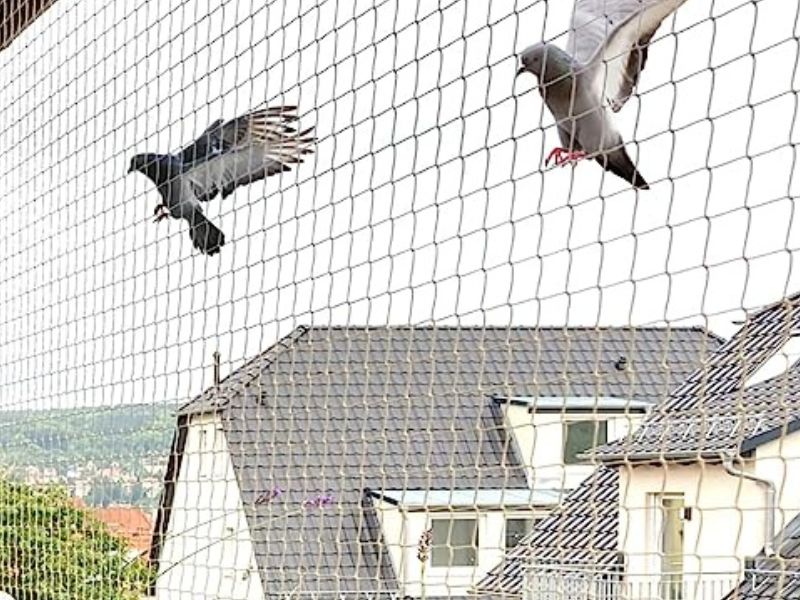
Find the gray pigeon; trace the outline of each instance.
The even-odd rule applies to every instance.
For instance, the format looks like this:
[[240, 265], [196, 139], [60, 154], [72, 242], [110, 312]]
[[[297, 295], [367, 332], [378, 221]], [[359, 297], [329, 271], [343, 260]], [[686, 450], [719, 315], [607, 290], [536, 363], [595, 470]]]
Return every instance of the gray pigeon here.
[[176, 154], [138, 154], [131, 159], [129, 172], [139, 171], [155, 182], [162, 199], [155, 212], [157, 222], [170, 216], [176, 219], [184, 219], [190, 223], [189, 233], [195, 247], [205, 254], [212, 255], [217, 254], [225, 241], [223, 233], [205, 217], [202, 204], [220, 195], [224, 199], [238, 187], [290, 169], [290, 164], [302, 162], [302, 155], [311, 153], [315, 139], [310, 136], [313, 127], [299, 132], [291, 124], [298, 119], [295, 106], [281, 106], [254, 111], [224, 123], [221, 119], [211, 124], [196, 141]]
[[625, 149], [622, 137], [614, 126], [609, 109], [615, 112], [620, 110], [632, 93], [646, 64], [649, 43], [662, 22], [687, 0], [576, 0], [566, 52], [552, 44], [542, 43], [527, 47], [520, 56], [521, 66], [516, 75], [526, 72], [534, 73], [539, 80], [539, 90], [547, 106], [556, 120], [562, 147], [555, 148], [546, 159], [546, 165], [554, 157], [556, 165], [574, 163], [585, 158], [593, 158], [607, 170], [630, 182], [635, 188], [649, 189], [648, 184], [639, 172]]

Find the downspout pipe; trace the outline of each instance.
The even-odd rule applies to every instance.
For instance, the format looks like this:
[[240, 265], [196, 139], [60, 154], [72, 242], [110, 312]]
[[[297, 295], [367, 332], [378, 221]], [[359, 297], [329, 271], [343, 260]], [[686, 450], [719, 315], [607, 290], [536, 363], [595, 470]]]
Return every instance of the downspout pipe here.
[[734, 465], [734, 455], [727, 453], [722, 455], [722, 463], [727, 473], [734, 477], [738, 477], [750, 480], [754, 482], [764, 489], [766, 502], [765, 515], [764, 553], [767, 558], [773, 558], [778, 556], [774, 546], [775, 526], [776, 496], [776, 488], [774, 484], [771, 480], [765, 479], [736, 468]]

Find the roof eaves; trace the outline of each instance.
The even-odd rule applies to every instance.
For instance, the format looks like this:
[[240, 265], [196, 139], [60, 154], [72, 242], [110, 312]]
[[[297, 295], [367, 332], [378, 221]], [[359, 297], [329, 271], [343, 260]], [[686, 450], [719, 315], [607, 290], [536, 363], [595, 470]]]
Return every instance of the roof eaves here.
[[591, 459], [601, 464], [612, 466], [619, 466], [623, 464], [634, 463], [692, 462], [702, 461], [720, 461], [724, 452], [720, 450], [710, 451], [696, 450], [698, 451], [672, 451], [650, 452], [636, 452], [618, 453], [598, 455], [591, 453], [586, 456], [587, 459]]
[[752, 451], [760, 446], [790, 434], [797, 432], [800, 428], [800, 417], [786, 423], [783, 423], [766, 431], [750, 437], [744, 440], [740, 446], [740, 451], [744, 453]]
[[595, 396], [565, 396], [561, 397], [547, 396], [509, 396], [493, 395], [492, 400], [497, 404], [527, 407], [529, 412], [533, 413], [548, 414], [577, 413], [606, 414], [646, 413], [652, 406], [652, 402], [640, 400], [623, 398]]
[[[180, 471], [188, 430], [188, 417], [179, 415], [177, 419], [177, 427], [174, 433], [167, 465], [163, 480], [164, 484], [150, 540], [149, 561], [154, 567], [155, 572], [159, 571], [159, 564], [163, 538], [168, 532], [176, 484]], [[155, 580], [150, 583], [150, 595], [155, 595]]]

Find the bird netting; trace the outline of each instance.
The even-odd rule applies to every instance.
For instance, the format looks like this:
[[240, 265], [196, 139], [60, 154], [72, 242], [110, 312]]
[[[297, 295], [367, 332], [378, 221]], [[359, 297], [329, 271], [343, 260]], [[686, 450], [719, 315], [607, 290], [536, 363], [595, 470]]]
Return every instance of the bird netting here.
[[535, 600], [709, 600], [800, 598], [800, 277], [796, 268], [800, 239], [795, 213], [800, 3], [795, 0], [371, 0], [227, 0], [0, 0], [0, 598], [33, 599], [496, 598]]

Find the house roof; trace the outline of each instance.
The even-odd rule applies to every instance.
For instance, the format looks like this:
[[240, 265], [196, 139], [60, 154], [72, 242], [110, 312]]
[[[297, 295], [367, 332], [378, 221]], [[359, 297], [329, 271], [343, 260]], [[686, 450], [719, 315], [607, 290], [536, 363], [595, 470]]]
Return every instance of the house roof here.
[[[527, 487], [526, 475], [503, 426], [502, 408], [490, 396], [610, 396], [655, 402], [696, 368], [720, 341], [700, 328], [661, 329], [651, 328], [314, 328], [300, 327], [178, 411], [183, 425], [197, 414], [218, 413], [224, 426], [263, 581], [269, 582], [269, 593], [291, 590], [317, 593], [392, 592], [398, 588], [369, 490], [409, 490], [498, 488], [517, 489]], [[276, 526], [267, 523], [285, 504], [256, 504], [256, 497], [277, 485], [287, 491], [280, 502], [296, 503], [313, 493], [332, 492], [337, 505], [323, 511], [281, 518]], [[165, 481], [164, 501], [159, 514], [151, 557], [157, 560], [160, 537], [166, 531], [185, 438], [185, 426], [176, 435]]]
[[600, 466], [566, 498], [561, 507], [534, 525], [532, 531], [493, 569], [475, 587], [475, 592], [481, 595], [491, 595], [516, 596], [521, 594], [525, 572], [532, 564], [560, 566], [591, 566], [598, 569], [609, 569], [615, 566], [617, 560], [618, 490], [619, 483], [617, 470]]
[[744, 577], [739, 586], [726, 596], [724, 600], [762, 600], [795, 599], [800, 598], [800, 515], [796, 515], [777, 537], [776, 547], [778, 556], [771, 558], [766, 558], [763, 552], [755, 559], [754, 564], [745, 569]]
[[800, 429], [800, 365], [795, 364], [779, 375], [749, 386], [747, 381], [790, 340], [800, 334], [800, 295], [794, 295], [766, 307], [749, 316], [739, 331], [672, 393], [668, 401], [651, 412], [640, 427], [628, 437], [590, 451], [591, 458], [608, 462], [678, 459], [718, 458], [723, 453], [749, 453], [762, 444]]
[[138, 508], [129, 506], [112, 506], [108, 507], [88, 509], [94, 518], [105, 524], [111, 532], [123, 538], [131, 549], [143, 552], [149, 549], [152, 535], [152, 524], [148, 515]]

